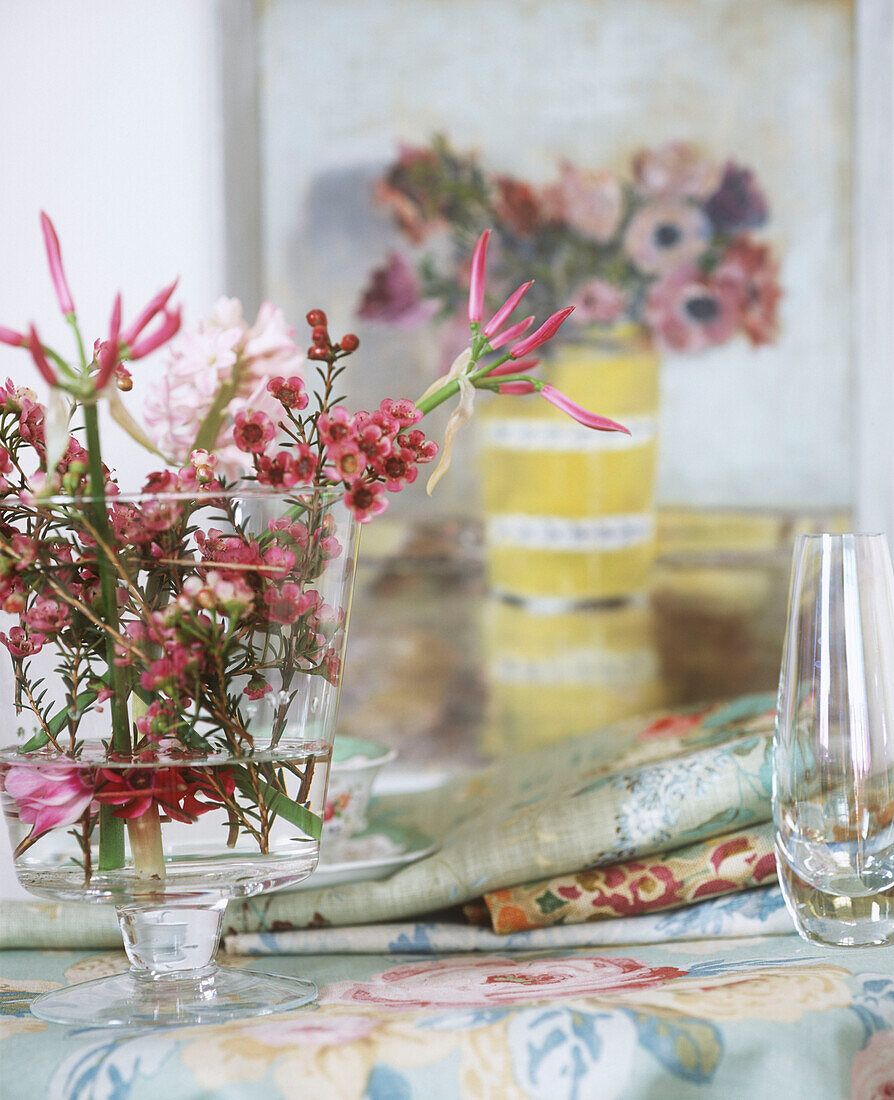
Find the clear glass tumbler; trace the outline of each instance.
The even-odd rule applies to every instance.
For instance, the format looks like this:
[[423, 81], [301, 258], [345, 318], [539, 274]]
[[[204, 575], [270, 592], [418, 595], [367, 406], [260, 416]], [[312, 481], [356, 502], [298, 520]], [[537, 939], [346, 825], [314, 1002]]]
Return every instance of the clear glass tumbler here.
[[782, 661], [776, 722], [773, 802], [780, 884], [798, 932], [808, 940], [834, 946], [858, 946], [894, 942], [894, 578], [887, 542], [884, 535], [826, 534], [798, 537], [794, 552], [787, 628]]

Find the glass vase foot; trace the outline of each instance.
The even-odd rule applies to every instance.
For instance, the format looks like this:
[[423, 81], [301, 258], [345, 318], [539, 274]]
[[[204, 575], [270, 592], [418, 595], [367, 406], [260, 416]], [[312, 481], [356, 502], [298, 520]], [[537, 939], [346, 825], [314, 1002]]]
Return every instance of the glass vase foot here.
[[132, 1028], [220, 1023], [232, 1019], [265, 1015], [299, 1008], [313, 1001], [318, 993], [315, 984], [310, 980], [210, 966], [203, 973], [186, 977], [144, 978], [131, 971], [82, 983], [41, 995], [32, 1002], [31, 1013], [44, 1020], [70, 1025]]

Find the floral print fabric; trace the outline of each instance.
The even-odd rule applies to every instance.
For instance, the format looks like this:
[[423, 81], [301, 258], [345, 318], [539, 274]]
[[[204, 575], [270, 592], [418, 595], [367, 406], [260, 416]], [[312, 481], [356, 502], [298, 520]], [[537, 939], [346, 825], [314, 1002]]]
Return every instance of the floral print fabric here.
[[785, 1095], [788, 1100], [882, 1100], [894, 1091], [894, 969], [888, 948], [819, 949], [790, 935], [514, 955], [281, 957], [252, 964], [314, 979], [320, 990], [317, 1003], [299, 1011], [211, 1026], [120, 1032], [56, 1027], [29, 1015], [30, 998], [44, 990], [117, 972], [128, 965], [122, 953], [6, 952], [0, 959], [0, 1058], [3, 1096], [77, 1100], [193, 1100], [214, 1095], [222, 1100], [304, 1100], [308, 1097], [337, 1097], [341, 1100], [526, 1100], [684, 1100]]
[[637, 915], [676, 908], [694, 902], [773, 882], [776, 876], [772, 823], [750, 830], [744, 830], [653, 857], [590, 870], [487, 893], [484, 898], [495, 933], [510, 933], [546, 926]]

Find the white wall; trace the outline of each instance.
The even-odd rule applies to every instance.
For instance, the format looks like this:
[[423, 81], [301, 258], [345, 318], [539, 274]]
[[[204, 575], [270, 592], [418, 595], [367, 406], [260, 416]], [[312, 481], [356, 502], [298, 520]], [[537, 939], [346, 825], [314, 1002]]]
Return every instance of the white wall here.
[[[180, 297], [197, 315], [223, 291], [223, 218], [220, 117], [216, 59], [216, 3], [207, 0], [0, 0], [0, 323], [14, 328], [36, 320], [45, 339], [68, 353], [67, 331], [57, 312], [44, 261], [38, 216], [42, 207], [53, 217], [60, 235], [73, 294], [89, 340], [104, 331], [115, 290], [123, 290], [126, 314], [136, 311], [165, 281], [180, 273]], [[108, 447], [123, 474], [122, 483], [132, 486], [148, 468], [147, 458], [129, 439], [108, 433]], [[24, 353], [0, 346], [0, 376], [34, 384], [34, 373]], [[4, 829], [0, 847], [0, 896], [24, 896], [14, 882]], [[136, 365], [134, 374], [154, 369], [150, 360]]]

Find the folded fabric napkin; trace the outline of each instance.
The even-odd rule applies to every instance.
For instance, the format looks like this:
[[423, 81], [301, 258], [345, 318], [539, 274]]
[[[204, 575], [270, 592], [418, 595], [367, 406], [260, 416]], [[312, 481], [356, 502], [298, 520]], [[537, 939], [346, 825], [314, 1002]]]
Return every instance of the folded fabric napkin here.
[[[225, 925], [230, 934], [400, 920], [455, 906], [497, 890], [654, 855], [767, 822], [770, 817], [771, 755], [775, 698], [763, 694], [705, 708], [666, 712], [502, 759], [473, 774], [461, 776], [436, 791], [391, 796], [375, 804], [378, 820], [419, 828], [440, 843], [439, 851], [382, 881], [268, 894], [229, 906]], [[46, 906], [9, 902], [0, 907], [0, 946], [105, 946], [115, 914], [84, 906]]]
[[758, 936], [791, 935], [794, 930], [778, 885], [702, 901], [670, 913], [656, 913], [571, 925], [558, 925], [507, 934], [496, 934], [488, 928], [470, 926], [460, 920], [411, 921], [287, 931], [232, 934], [225, 938], [226, 952], [242, 955], [339, 955], [395, 953], [434, 954], [455, 952], [524, 951], [736, 939]]
[[674, 909], [711, 897], [738, 892], [775, 881], [774, 829], [771, 822], [749, 830], [741, 830], [643, 860], [636, 860], [486, 893], [484, 899], [495, 933], [510, 933], [559, 924], [572, 924]]

